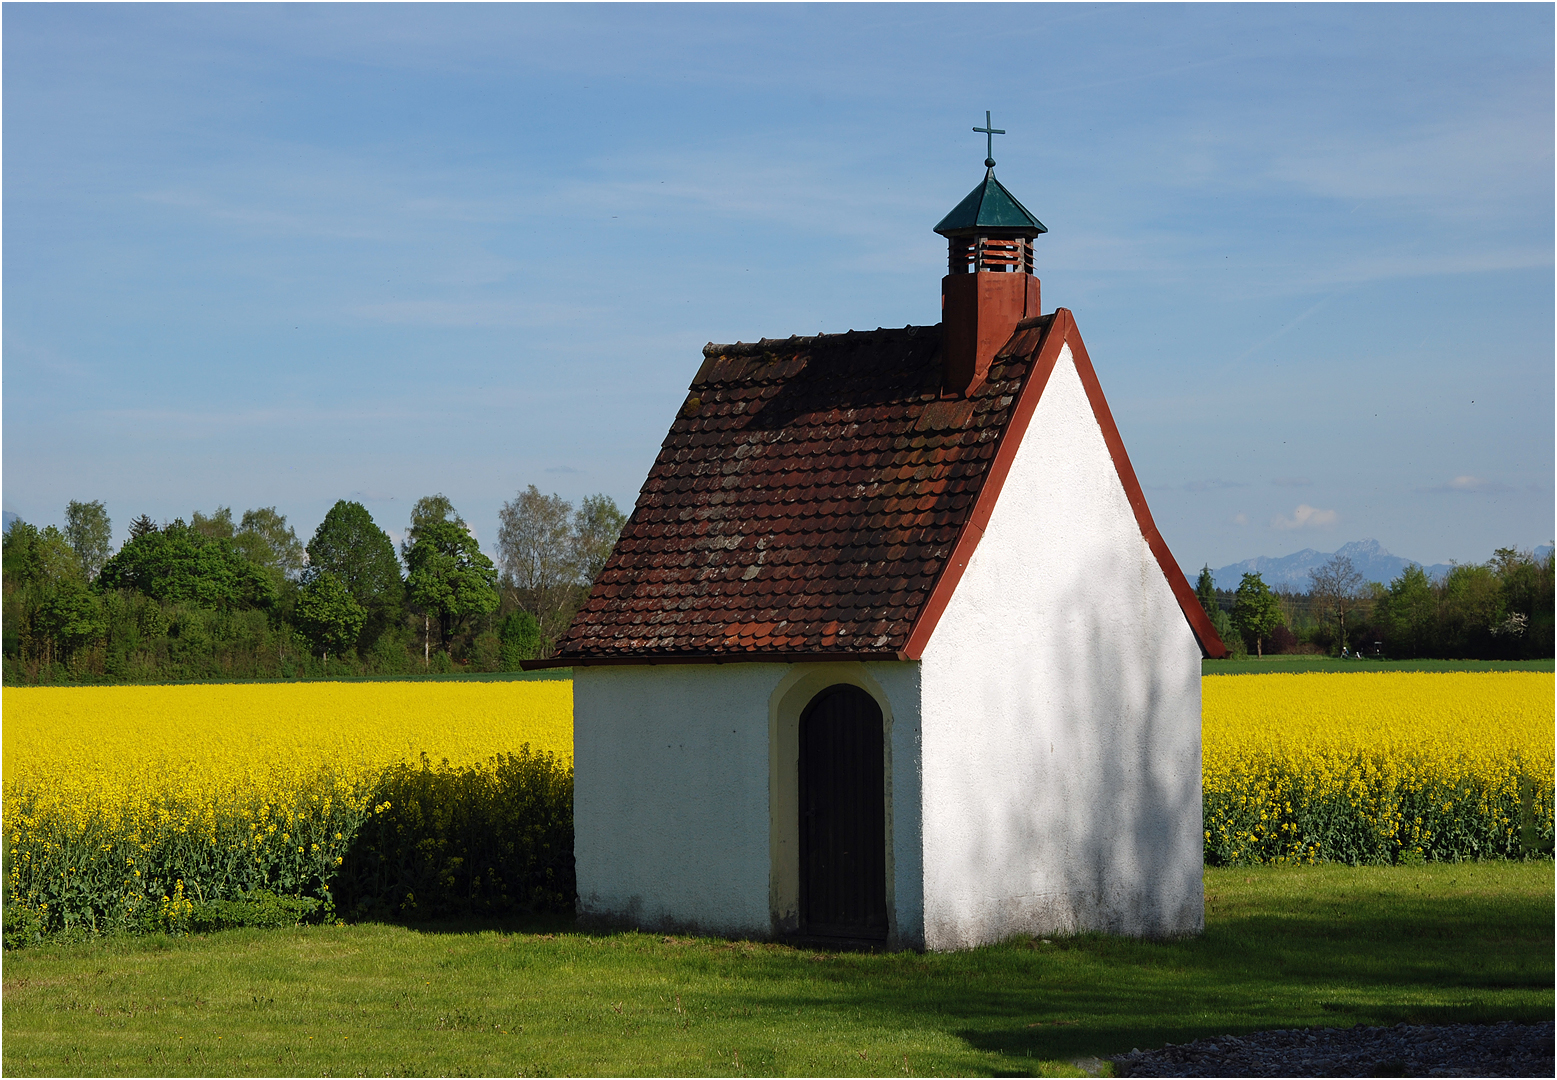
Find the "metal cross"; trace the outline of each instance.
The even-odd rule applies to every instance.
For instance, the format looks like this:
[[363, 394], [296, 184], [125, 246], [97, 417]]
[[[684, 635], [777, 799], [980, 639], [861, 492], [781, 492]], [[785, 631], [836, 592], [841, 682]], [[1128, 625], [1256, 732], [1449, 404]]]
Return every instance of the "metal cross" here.
[[991, 112], [986, 110], [986, 124], [983, 128], [977, 127], [971, 129], [976, 132], [985, 133], [987, 138], [987, 146], [986, 167], [993, 168], [995, 164], [992, 154], [992, 139], [994, 134], [1005, 134], [1005, 129], [993, 129], [991, 123]]

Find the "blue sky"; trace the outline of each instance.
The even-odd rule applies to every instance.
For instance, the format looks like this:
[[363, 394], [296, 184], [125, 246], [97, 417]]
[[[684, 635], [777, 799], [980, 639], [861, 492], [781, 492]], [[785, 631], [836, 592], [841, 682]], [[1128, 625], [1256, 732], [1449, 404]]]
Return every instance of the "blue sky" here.
[[357, 498], [396, 536], [417, 496], [445, 492], [491, 550], [499, 505], [529, 483], [572, 499], [601, 490], [630, 507], [707, 342], [936, 322], [945, 244], [930, 229], [981, 177], [985, 139], [969, 130], [993, 110], [1000, 178], [1050, 229], [1037, 246], [1045, 306], [1073, 309], [1164, 537], [1186, 568], [1373, 537], [1393, 552], [1427, 562], [1485, 560], [1495, 546], [1545, 544], [1554, 535], [1553, 9], [1550, 5], [1214, 6], [118, 6], [6, 4], [3, 16], [3, 507], [39, 524], [61, 520], [67, 499], [104, 499], [121, 541], [131, 518], [276, 504], [306, 540], [336, 498]]

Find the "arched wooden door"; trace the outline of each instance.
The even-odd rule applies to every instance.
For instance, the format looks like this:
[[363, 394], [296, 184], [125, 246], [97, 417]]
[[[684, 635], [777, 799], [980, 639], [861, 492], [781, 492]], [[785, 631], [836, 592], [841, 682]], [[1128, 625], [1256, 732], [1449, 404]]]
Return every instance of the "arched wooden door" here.
[[856, 686], [841, 684], [824, 689], [809, 703], [800, 720], [800, 880], [801, 932], [809, 935], [881, 940], [887, 936], [883, 716], [874, 698]]

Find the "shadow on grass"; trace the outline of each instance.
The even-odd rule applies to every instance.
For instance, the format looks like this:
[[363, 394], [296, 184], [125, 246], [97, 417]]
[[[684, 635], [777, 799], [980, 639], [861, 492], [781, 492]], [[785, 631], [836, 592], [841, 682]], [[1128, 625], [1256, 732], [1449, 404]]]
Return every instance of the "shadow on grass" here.
[[999, 1055], [999, 1070], [1028, 1071], [1039, 1062], [1101, 1057], [1211, 1036], [1277, 1028], [1549, 1020], [1553, 1004], [1553, 902], [1549, 866], [1498, 889], [1491, 880], [1458, 882], [1453, 869], [1419, 871], [1326, 869], [1224, 876], [1207, 888], [1218, 910], [1204, 936], [1152, 942], [1093, 935], [1020, 941], [955, 954], [873, 954], [764, 943], [577, 928], [569, 916], [547, 915], [402, 925], [421, 934], [529, 934], [592, 955], [592, 986], [655, 977], [713, 997], [720, 1009], [754, 1009], [765, 1015], [844, 1018], [884, 1037], [907, 1030], [945, 1032], [973, 1050]]

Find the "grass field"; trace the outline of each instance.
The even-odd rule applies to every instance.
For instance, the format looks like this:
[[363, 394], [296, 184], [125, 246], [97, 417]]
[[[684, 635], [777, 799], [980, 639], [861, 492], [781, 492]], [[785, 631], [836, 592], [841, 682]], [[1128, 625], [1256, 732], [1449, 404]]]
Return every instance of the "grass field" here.
[[1462, 672], [1530, 671], [1551, 672], [1557, 669], [1557, 661], [1550, 659], [1515, 661], [1451, 660], [1352, 660], [1313, 655], [1282, 655], [1261, 658], [1251, 657], [1239, 660], [1202, 660], [1202, 675], [1230, 675], [1313, 672], [1342, 672], [1351, 673], [1389, 671]]
[[1215, 1034], [1277, 1027], [1551, 1018], [1553, 1006], [1553, 865], [1548, 861], [1357, 869], [1331, 866], [1207, 871], [1207, 931], [1197, 939], [1155, 943], [1096, 937], [1017, 942], [961, 954], [827, 954], [763, 944], [574, 931], [565, 923], [410, 929], [377, 924], [225, 932], [202, 938], [121, 938], [11, 952], [5, 961], [3, 1070], [7, 1075], [810, 1074], [1081, 1075], [1078, 1061]]

